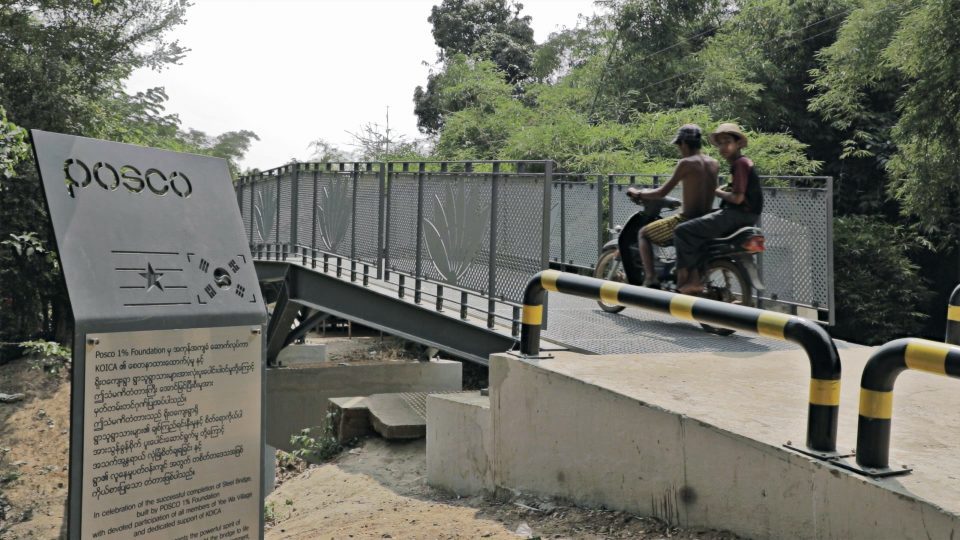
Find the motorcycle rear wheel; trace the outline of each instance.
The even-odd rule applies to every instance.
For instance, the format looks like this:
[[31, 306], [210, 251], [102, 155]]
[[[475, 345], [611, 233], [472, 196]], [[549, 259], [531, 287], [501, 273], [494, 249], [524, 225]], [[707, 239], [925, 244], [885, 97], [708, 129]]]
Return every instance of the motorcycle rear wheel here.
[[[704, 297], [720, 301], [752, 307], [754, 303], [750, 281], [736, 264], [728, 260], [719, 259], [708, 262], [703, 274], [704, 290]], [[707, 332], [722, 336], [732, 335], [736, 330], [700, 323]]]
[[[610, 250], [601, 254], [596, 266], [594, 273], [594, 277], [606, 280], [627, 283], [627, 279], [620, 260], [617, 251]], [[624, 310], [626, 306], [615, 304], [608, 304], [598, 300], [597, 303], [602, 310], [609, 313], [618, 313]]]

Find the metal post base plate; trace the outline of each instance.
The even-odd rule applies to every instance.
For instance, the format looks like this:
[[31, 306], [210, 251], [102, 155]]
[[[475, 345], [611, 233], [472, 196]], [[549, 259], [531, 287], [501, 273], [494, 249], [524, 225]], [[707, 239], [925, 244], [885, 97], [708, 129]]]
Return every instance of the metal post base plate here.
[[838, 459], [836, 460], [830, 460], [832, 464], [855, 473], [877, 479], [905, 475], [911, 473], [913, 469], [904, 464], [900, 469], [885, 468], [881, 469], [875, 468], [863, 467], [859, 465], [852, 459]]
[[783, 445], [784, 447], [812, 458], [824, 461], [830, 461], [836, 459], [853, 456], [853, 453], [844, 454], [839, 452], [826, 452], [818, 451], [796, 445], [789, 441]]

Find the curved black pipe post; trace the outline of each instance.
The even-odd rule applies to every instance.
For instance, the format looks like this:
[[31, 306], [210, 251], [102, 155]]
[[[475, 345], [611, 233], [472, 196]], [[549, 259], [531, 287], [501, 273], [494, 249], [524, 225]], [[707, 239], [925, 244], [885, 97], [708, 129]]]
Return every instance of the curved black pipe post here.
[[877, 469], [889, 469], [889, 453], [894, 385], [899, 374], [908, 369], [921, 371], [960, 379], [960, 347], [922, 339], [904, 338], [884, 344], [870, 357], [862, 374], [858, 424], [856, 462], [862, 467]]
[[960, 284], [953, 291], [949, 299], [947, 311], [947, 317], [945, 337], [945, 342], [954, 345], [960, 345]]
[[546, 290], [655, 311], [681, 319], [730, 328], [795, 343], [804, 349], [810, 361], [811, 371], [806, 446], [816, 452], [835, 453], [840, 390], [841, 363], [835, 344], [825, 330], [817, 324], [794, 316], [670, 292], [625, 284], [546, 269], [531, 277], [524, 292], [521, 322], [520, 351], [523, 355], [538, 356], [543, 306]]

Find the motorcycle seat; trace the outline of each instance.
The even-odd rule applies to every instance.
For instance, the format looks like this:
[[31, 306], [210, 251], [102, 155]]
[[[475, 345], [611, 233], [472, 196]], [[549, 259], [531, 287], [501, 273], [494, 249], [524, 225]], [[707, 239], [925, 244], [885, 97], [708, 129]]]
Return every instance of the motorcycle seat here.
[[742, 235], [758, 235], [762, 234], [760, 228], [752, 226], [746, 226], [748, 227], [743, 227], [735, 231], [726, 237], [718, 238], [711, 240], [718, 243], [729, 242]]

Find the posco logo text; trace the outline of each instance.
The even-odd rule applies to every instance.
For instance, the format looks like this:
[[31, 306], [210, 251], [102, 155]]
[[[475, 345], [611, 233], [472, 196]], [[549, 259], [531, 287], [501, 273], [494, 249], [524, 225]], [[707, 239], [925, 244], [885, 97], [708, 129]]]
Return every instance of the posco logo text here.
[[169, 192], [181, 198], [189, 197], [192, 192], [192, 185], [188, 177], [183, 172], [173, 171], [167, 174], [155, 168], [148, 168], [143, 173], [134, 165], [125, 165], [118, 167], [102, 161], [96, 162], [92, 167], [78, 158], [69, 158], [64, 163], [65, 184], [71, 198], [75, 198], [78, 189], [84, 189], [94, 183], [101, 188], [108, 191], [114, 191], [122, 186], [131, 193], [139, 194], [146, 189], [158, 196], [164, 196]]

